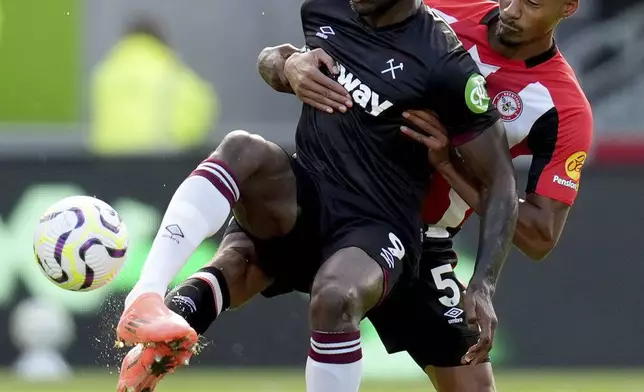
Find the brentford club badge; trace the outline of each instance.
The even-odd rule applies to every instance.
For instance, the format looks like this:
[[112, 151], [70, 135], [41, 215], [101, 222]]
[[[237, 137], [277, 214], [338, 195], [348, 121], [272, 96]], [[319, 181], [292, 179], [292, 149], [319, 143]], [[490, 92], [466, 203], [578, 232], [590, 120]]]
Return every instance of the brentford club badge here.
[[504, 121], [509, 122], [516, 120], [521, 114], [523, 109], [523, 104], [521, 99], [519, 95], [513, 92], [509, 91], [502, 91], [496, 95], [493, 102], [495, 106], [501, 115]]

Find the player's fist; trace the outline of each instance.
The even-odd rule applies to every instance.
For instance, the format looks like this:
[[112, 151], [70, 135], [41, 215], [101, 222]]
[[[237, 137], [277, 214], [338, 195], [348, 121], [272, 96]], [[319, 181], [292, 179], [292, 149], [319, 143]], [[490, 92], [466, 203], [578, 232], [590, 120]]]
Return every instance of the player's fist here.
[[352, 105], [351, 97], [344, 87], [323, 73], [323, 68], [333, 75], [337, 75], [339, 71], [335, 61], [325, 52], [321, 48], [306, 52], [298, 52], [291, 55], [286, 61], [284, 67], [284, 75], [296, 96], [305, 103], [328, 113], [332, 113], [336, 110], [342, 112], [346, 112]]
[[469, 349], [462, 359], [463, 364], [477, 365], [486, 360], [493, 346], [495, 330], [498, 324], [498, 320], [492, 302], [492, 289], [486, 282], [471, 281], [467, 288], [464, 300], [464, 307], [466, 314], [469, 328], [480, 333], [479, 339], [477, 343]]

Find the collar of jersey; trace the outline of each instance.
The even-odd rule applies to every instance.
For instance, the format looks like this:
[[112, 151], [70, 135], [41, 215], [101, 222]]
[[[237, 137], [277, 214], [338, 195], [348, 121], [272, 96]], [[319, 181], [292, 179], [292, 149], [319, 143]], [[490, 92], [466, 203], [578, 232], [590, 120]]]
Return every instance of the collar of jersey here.
[[390, 31], [406, 25], [416, 19], [423, 11], [427, 12], [428, 7], [423, 3], [419, 8], [417, 12], [409, 16], [403, 20], [399, 22], [384, 26], [378, 27], [373, 27], [363, 20], [360, 16], [356, 14], [356, 18], [361, 25], [367, 29], [377, 32]]

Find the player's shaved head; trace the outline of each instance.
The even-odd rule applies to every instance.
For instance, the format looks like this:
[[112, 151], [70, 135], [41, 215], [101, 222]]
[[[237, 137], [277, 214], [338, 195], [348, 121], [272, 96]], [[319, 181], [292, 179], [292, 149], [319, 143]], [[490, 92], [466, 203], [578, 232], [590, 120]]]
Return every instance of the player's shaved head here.
[[579, 4], [579, 0], [499, 0], [500, 10], [500, 21], [496, 33], [503, 44], [507, 46], [518, 46], [530, 43], [551, 36], [554, 29], [562, 19], [572, 16], [576, 11]]

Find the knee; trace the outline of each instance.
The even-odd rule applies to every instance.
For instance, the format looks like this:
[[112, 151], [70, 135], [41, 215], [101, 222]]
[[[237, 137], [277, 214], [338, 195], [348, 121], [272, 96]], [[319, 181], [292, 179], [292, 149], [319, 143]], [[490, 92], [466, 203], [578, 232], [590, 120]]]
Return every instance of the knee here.
[[465, 382], [464, 385], [460, 385], [452, 391], [457, 392], [496, 392], [495, 384], [492, 378], [484, 377], [476, 377], [473, 379], [469, 380], [469, 382]]
[[271, 149], [269, 144], [263, 137], [240, 130], [236, 130], [227, 134], [214, 152], [209, 157], [226, 163], [237, 179], [238, 181], [242, 181], [252, 175], [261, 167], [266, 164], [267, 160], [271, 159]]
[[461, 388], [454, 391], [456, 392], [496, 392], [496, 389], [494, 383], [487, 383], [481, 382], [477, 384], [469, 386], [465, 388]]
[[494, 378], [491, 373], [484, 375], [483, 376], [479, 378], [478, 387], [479, 388], [472, 389], [478, 392], [496, 392], [495, 381], [494, 383]]
[[437, 368], [429, 367], [425, 369], [426, 373], [432, 381], [435, 386], [437, 391], [442, 392], [496, 392], [495, 382], [491, 366], [487, 363], [474, 366], [460, 366], [449, 368]]
[[258, 135], [240, 130], [236, 130], [227, 134], [221, 142], [213, 154], [226, 150], [228, 152], [235, 152], [239, 154], [262, 153], [267, 147], [266, 139]]
[[494, 377], [491, 363], [487, 362], [482, 364], [476, 365], [474, 375], [475, 382], [471, 386], [469, 390], [476, 392], [495, 392], [496, 390]]
[[345, 283], [336, 282], [331, 279], [324, 279], [320, 282], [316, 282], [313, 288], [311, 296], [310, 313], [311, 326], [315, 330], [327, 332], [340, 332], [348, 330], [354, 330], [358, 328], [363, 315], [359, 288]]

